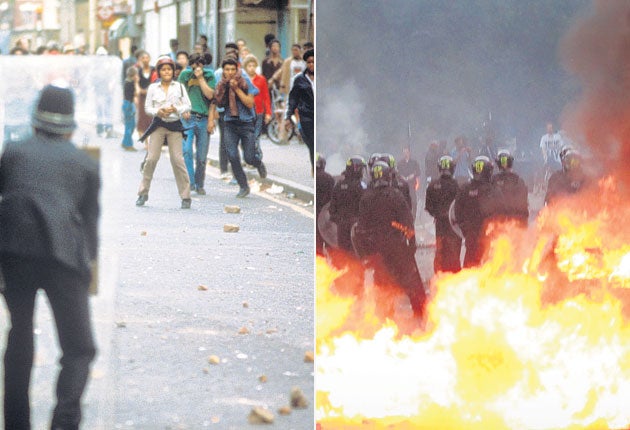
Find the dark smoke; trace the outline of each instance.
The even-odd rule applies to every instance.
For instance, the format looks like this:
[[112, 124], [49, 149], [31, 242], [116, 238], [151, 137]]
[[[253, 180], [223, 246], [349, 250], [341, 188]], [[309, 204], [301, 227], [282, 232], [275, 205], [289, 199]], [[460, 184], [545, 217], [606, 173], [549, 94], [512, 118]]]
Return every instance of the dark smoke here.
[[568, 106], [563, 116], [563, 125], [590, 148], [592, 155], [618, 170], [617, 174], [622, 176], [627, 189], [630, 184], [630, 174], [626, 164], [630, 157], [630, 4], [626, 1], [598, 0], [593, 3], [592, 13], [582, 18], [568, 33], [562, 44], [562, 58], [566, 68], [579, 79], [582, 91], [576, 103]]

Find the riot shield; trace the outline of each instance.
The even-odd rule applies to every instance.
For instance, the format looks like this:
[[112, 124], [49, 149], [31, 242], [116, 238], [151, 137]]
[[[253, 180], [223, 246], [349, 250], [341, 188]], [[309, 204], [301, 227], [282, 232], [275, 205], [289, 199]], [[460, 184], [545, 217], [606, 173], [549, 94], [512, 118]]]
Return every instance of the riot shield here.
[[330, 201], [324, 205], [317, 219], [317, 227], [320, 234], [328, 246], [336, 248], [338, 247], [337, 236], [337, 224], [330, 219], [329, 206], [330, 208]]
[[455, 201], [454, 199], [449, 208], [449, 219], [450, 225], [453, 231], [463, 240], [464, 240], [464, 236], [462, 231], [455, 216]]

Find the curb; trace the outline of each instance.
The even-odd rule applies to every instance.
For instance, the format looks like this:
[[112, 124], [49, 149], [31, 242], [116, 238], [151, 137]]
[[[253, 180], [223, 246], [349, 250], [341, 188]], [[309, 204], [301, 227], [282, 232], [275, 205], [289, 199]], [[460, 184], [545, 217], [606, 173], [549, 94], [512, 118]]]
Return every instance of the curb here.
[[[280, 185], [284, 188], [283, 193], [288, 197], [297, 199], [307, 203], [311, 201], [314, 205], [314, 191], [313, 189], [284, 178], [278, 177], [274, 175], [269, 175], [263, 179], [256, 175], [255, 176], [262, 184], [270, 186], [274, 185]], [[219, 169], [219, 161], [216, 159], [208, 158], [208, 164], [215, 168]], [[245, 173], [249, 176], [252, 176], [247, 172]], [[289, 197], [292, 193], [293, 197]]]

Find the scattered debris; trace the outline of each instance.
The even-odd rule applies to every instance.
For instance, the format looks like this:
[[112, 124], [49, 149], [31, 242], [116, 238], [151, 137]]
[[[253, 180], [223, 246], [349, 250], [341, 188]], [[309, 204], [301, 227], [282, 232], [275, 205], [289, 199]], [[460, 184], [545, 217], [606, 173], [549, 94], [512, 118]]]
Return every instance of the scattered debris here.
[[126, 322], [122, 321], [118, 321], [117, 323], [116, 321], [116, 326], [119, 328], [126, 328]]
[[140, 235], [143, 236], [147, 236], [147, 231], [141, 231]]
[[286, 194], [287, 198], [292, 199], [294, 199], [296, 197], [295, 194], [296, 193], [290, 192]]
[[225, 205], [224, 208], [224, 212], [227, 213], [232, 213], [237, 214], [241, 212], [241, 210], [239, 206], [229, 205]]
[[240, 334], [249, 334], [250, 332], [250, 330], [246, 327], [241, 327], [238, 332]]
[[246, 302], [242, 302], [244, 303], [242, 304], [244, 308], [248, 308], [249, 306], [248, 302], [244, 301]]
[[313, 363], [314, 361], [314, 352], [312, 351], [307, 351], [304, 356], [304, 362], [309, 363]]
[[272, 334], [278, 332], [278, 329], [276, 328], [271, 328], [273, 329], [269, 329], [265, 332], [268, 334]]
[[254, 407], [250, 413], [248, 420], [250, 424], [270, 424], [274, 422], [274, 416], [272, 412], [268, 410], [261, 407]]
[[298, 387], [294, 387], [291, 389], [290, 400], [291, 406], [294, 408], [307, 408], [308, 402], [302, 390]]
[[238, 232], [240, 229], [238, 225], [234, 224], [225, 224], [223, 229], [225, 233], [226, 232]]
[[284, 188], [285, 187], [274, 184], [269, 188], [265, 190], [265, 191], [270, 194], [275, 195], [282, 193], [284, 190]]
[[292, 410], [290, 406], [283, 406], [278, 409], [278, 413], [281, 415], [288, 415], [290, 414]]
[[202, 284], [198, 285], [197, 289], [200, 291], [207, 291], [208, 289], [208, 287]]
[[216, 365], [220, 363], [220, 359], [218, 356], [214, 355], [210, 355], [208, 358], [208, 362], [211, 364]]
[[208, 367], [204, 367], [202, 370], [203, 370], [203, 373], [208, 374], [209, 374], [209, 369]]
[[263, 374], [264, 375], [260, 375], [258, 379], [259, 379], [259, 381], [263, 383], [267, 382], [267, 376]]

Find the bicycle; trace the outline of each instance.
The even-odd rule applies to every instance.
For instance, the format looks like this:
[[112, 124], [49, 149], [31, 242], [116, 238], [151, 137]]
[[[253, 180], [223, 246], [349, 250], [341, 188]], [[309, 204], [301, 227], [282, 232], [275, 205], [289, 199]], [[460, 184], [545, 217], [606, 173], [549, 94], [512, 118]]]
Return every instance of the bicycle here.
[[286, 129], [286, 138], [281, 140], [281, 127], [285, 127], [284, 115], [286, 108], [286, 104], [279, 90], [274, 85], [271, 90], [271, 103], [274, 114], [271, 120], [267, 125], [267, 135], [273, 143], [281, 145], [286, 145], [296, 134], [299, 138], [295, 116], [291, 115], [291, 124]]

